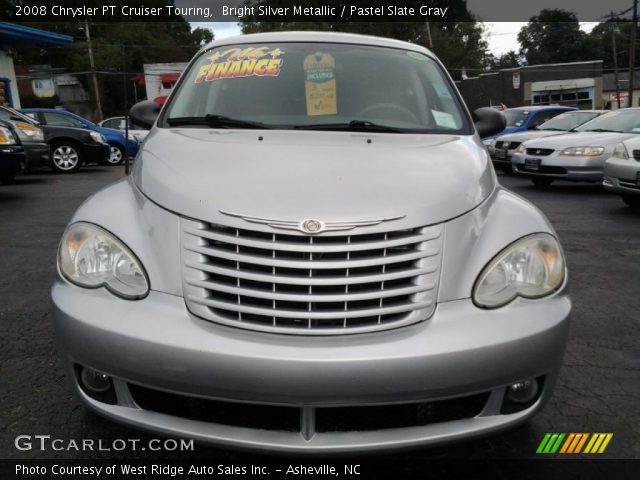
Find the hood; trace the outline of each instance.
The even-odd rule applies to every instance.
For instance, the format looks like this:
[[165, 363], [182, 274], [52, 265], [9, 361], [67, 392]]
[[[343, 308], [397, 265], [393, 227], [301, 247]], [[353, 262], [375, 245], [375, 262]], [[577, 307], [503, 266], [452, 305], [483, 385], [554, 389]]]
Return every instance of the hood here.
[[551, 136], [560, 135], [574, 132], [559, 131], [547, 130], [531, 130], [520, 132], [497, 136], [496, 141], [522, 142], [538, 138], [545, 138]]
[[580, 146], [609, 146], [618, 144], [629, 138], [637, 136], [639, 134], [627, 133], [597, 132], [573, 132], [529, 141], [526, 146], [529, 148], [547, 148], [556, 149]]
[[160, 206], [185, 216], [214, 223], [237, 224], [235, 217], [220, 214], [220, 210], [246, 216], [285, 220], [318, 219], [324, 221], [348, 221], [403, 217], [403, 221], [392, 222], [397, 228], [438, 223], [457, 216], [476, 207], [495, 189], [496, 179], [486, 151], [475, 136], [352, 133], [348, 132], [263, 131], [176, 128], [165, 129], [153, 128], [137, 160], [133, 174], [136, 184], [144, 194]]

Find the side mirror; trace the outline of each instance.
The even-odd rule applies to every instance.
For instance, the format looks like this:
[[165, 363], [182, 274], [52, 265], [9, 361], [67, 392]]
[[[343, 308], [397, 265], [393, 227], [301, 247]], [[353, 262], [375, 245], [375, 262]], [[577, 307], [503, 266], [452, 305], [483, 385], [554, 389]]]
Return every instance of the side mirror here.
[[130, 121], [141, 125], [148, 129], [152, 128], [161, 109], [161, 105], [153, 101], [146, 100], [137, 103], [131, 107], [130, 112], [129, 110]]
[[481, 138], [494, 135], [505, 129], [506, 125], [506, 117], [499, 111], [493, 108], [487, 107], [483, 107], [474, 111], [472, 115], [477, 132]]

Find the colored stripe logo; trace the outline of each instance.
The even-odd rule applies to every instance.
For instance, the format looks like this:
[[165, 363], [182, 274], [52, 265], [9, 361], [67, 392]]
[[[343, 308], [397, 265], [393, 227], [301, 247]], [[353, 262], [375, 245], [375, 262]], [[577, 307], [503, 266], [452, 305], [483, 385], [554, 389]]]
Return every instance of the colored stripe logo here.
[[588, 454], [600, 454], [604, 453], [613, 436], [613, 433], [546, 433], [539, 445], [536, 451], [537, 454], [577, 454], [581, 453]]

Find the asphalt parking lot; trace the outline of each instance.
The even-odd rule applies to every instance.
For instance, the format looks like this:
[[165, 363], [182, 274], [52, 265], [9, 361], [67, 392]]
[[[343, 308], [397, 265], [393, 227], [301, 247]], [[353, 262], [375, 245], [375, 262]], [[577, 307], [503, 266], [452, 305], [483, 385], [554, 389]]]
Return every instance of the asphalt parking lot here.
[[[570, 338], [562, 372], [551, 402], [531, 423], [518, 429], [463, 444], [397, 454], [397, 458], [533, 458], [538, 444], [546, 432], [612, 432], [614, 436], [603, 458], [640, 459], [640, 264], [640, 214], [628, 209], [617, 196], [606, 193], [598, 186], [559, 182], [548, 189], [536, 189], [527, 179], [500, 176], [502, 184], [533, 202], [550, 218], [563, 244], [568, 261], [574, 306]], [[0, 310], [0, 400], [2, 404], [0, 458], [24, 459], [45, 458], [132, 458], [167, 457], [167, 452], [124, 451], [120, 452], [20, 451], [13, 446], [17, 435], [45, 434], [64, 439], [84, 439], [146, 438], [144, 434], [112, 423], [87, 412], [71, 394], [57, 357], [48, 288], [54, 275], [57, 244], [67, 222], [75, 209], [85, 198], [105, 185], [123, 176], [123, 168], [89, 167], [74, 175], [54, 175], [44, 171], [19, 177], [14, 184], [0, 186]], [[203, 458], [247, 459], [247, 455], [196, 446], [195, 451], [182, 455]]]

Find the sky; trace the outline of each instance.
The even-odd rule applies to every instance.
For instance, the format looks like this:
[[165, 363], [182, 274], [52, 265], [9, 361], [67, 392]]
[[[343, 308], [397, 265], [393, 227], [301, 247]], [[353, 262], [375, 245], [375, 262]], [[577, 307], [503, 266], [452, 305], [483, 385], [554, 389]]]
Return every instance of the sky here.
[[[527, 23], [523, 22], [485, 22], [485, 37], [489, 44], [489, 52], [497, 56], [501, 55], [511, 50], [518, 51], [519, 47], [517, 40], [518, 31]], [[219, 39], [240, 34], [240, 30], [237, 24], [230, 22], [213, 22], [211, 23], [191, 23], [192, 27], [205, 27], [213, 30], [216, 39]], [[580, 28], [588, 33], [598, 22], [582, 22]]]

